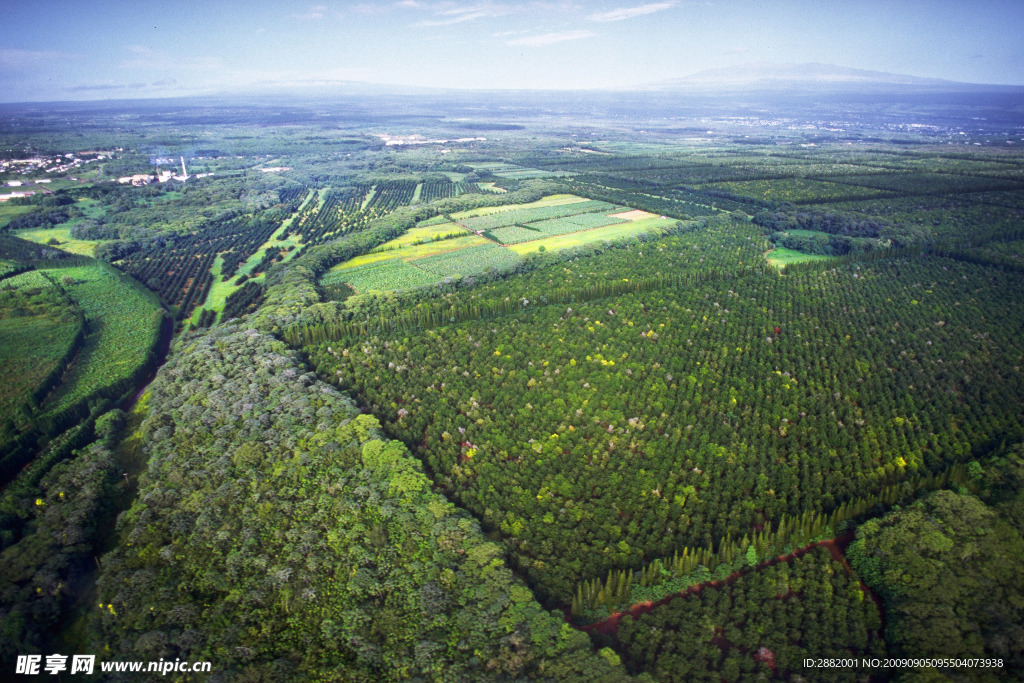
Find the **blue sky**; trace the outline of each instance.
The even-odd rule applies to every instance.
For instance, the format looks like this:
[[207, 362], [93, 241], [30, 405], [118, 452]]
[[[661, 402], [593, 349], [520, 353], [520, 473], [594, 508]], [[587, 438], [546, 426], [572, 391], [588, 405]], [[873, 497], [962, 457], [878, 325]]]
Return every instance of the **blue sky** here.
[[73, 100], [168, 96], [298, 86], [313, 89], [324, 82], [349, 80], [404, 85], [479, 88], [601, 88], [646, 83], [733, 64], [823, 62], [842, 66], [981, 83], [1024, 84], [1024, 4], [1019, 0], [957, 1], [750, 0], [697, 2], [666, 0], [608, 0], [571, 2], [556, 0], [401, 0], [386, 2], [216, 2], [0, 0], [0, 101]]

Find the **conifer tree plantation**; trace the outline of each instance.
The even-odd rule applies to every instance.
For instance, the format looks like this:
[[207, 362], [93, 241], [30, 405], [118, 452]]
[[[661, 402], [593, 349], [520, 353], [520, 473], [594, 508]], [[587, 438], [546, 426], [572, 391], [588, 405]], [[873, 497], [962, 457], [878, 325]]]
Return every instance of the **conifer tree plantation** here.
[[691, 94], [412, 95], [389, 91], [278, 103], [223, 98], [4, 106], [0, 111], [0, 489], [0, 680], [48, 676], [61, 656], [94, 655], [92, 676], [60, 669], [61, 680], [149, 680], [149, 662], [168, 662], [176, 681], [1003, 681], [1024, 679], [1024, 160], [1019, 94], [927, 90], [839, 94], [826, 122], [820, 104], [741, 92], [708, 101]]

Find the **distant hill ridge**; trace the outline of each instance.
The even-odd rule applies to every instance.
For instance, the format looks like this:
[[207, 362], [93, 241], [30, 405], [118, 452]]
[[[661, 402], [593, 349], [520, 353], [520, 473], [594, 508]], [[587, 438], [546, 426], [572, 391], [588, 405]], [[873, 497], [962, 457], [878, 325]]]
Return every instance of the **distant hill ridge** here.
[[1004, 87], [1010, 86], [984, 86], [977, 84], [837, 66], [832, 64], [812, 63], [793, 64], [751, 63], [705, 70], [679, 78], [663, 80], [643, 85], [642, 89], [663, 90], [756, 88], [816, 88], [853, 89], [898, 86], [921, 87], [932, 89], [948, 89]]

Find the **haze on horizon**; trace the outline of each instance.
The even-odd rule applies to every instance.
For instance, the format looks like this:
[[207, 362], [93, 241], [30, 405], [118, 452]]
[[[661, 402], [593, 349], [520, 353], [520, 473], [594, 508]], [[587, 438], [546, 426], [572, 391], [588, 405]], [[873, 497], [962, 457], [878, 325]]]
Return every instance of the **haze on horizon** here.
[[47, 0], [32, 3], [0, 1], [0, 101], [95, 100], [254, 92], [290, 88], [310, 88], [346, 81], [425, 87], [488, 89], [587, 89], [620, 88], [686, 76], [704, 70], [750, 63], [827, 63], [854, 68], [973, 83], [1024, 85], [1024, 15], [1017, 0], [983, 0], [974, 3], [902, 0], [835, 3], [795, 0], [780, 2], [686, 2], [682, 0], [517, 1], [429, 0], [342, 2], [321, 1], [287, 6], [272, 1], [175, 4], [126, 2], [72, 3]]

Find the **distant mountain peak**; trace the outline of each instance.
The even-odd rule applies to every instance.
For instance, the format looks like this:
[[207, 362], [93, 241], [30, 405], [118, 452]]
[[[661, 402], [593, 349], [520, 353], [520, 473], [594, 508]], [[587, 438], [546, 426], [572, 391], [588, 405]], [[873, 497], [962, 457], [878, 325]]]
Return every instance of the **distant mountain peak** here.
[[671, 79], [648, 84], [652, 89], [701, 88], [735, 88], [828, 87], [845, 88], [861, 86], [924, 86], [937, 87], [966, 85], [952, 81], [852, 68], [820, 63], [750, 63], [746, 64], [704, 70], [681, 78]]

